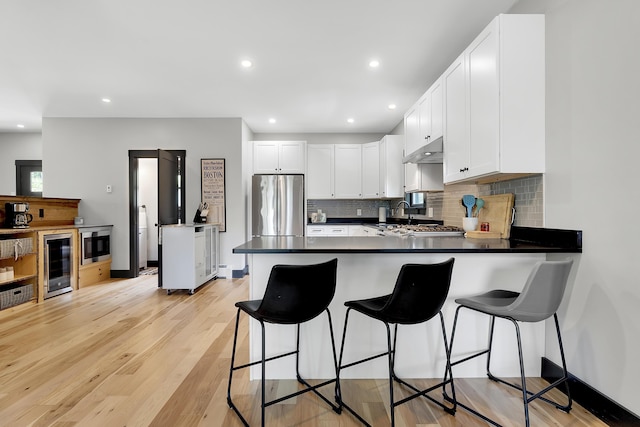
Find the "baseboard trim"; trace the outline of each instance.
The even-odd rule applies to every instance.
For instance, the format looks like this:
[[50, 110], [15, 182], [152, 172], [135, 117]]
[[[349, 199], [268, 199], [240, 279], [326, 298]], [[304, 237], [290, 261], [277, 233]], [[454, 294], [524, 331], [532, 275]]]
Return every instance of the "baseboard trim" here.
[[232, 270], [232, 278], [241, 278], [248, 274], [248, 266], [245, 266], [243, 269], [239, 270]]
[[[569, 373], [569, 385], [572, 399], [608, 425], [614, 427], [636, 426], [640, 425], [640, 418], [636, 415], [582, 381], [573, 375]], [[543, 356], [541, 363], [542, 367], [542, 377], [547, 381], [552, 382], [562, 377], [562, 368]], [[564, 385], [560, 385], [556, 388], [565, 393]]]
[[113, 278], [133, 278], [133, 276], [131, 276], [130, 270], [110, 270], [110, 277]]

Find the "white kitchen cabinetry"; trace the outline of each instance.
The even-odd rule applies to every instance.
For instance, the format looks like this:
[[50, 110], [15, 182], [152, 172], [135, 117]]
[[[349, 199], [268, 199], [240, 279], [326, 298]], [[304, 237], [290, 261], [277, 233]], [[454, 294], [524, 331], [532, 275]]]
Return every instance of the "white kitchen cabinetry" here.
[[378, 236], [378, 231], [374, 228], [363, 225], [349, 225], [348, 228], [349, 232], [348, 233], [349, 236], [366, 237], [374, 237]]
[[364, 228], [366, 228], [364, 226], [360, 225], [349, 225], [348, 228], [348, 235], [351, 236], [366, 236]]
[[379, 179], [380, 197], [385, 198], [404, 198], [404, 166], [402, 162], [404, 139], [402, 135], [387, 135], [380, 140], [379, 157]]
[[362, 198], [362, 144], [335, 144], [335, 167], [334, 171], [335, 185], [335, 198], [350, 199]]
[[345, 225], [322, 225], [314, 224], [312, 225], [307, 225], [307, 237], [312, 237], [316, 236], [325, 237], [349, 236], [349, 226]]
[[445, 99], [444, 149], [445, 184], [469, 180], [483, 182], [544, 172], [544, 158], [545, 130], [544, 126], [545, 104], [544, 15], [499, 15], [489, 24], [445, 73], [443, 80]]
[[306, 141], [255, 141], [253, 144], [253, 170], [254, 174], [305, 174], [306, 145]]
[[380, 189], [380, 141], [368, 143], [362, 145], [362, 197], [372, 199], [379, 198], [381, 190]]
[[406, 192], [429, 192], [444, 191], [443, 176], [443, 164], [439, 163], [435, 163], [431, 164], [405, 164], [405, 180], [406, 184], [405, 189]]
[[313, 224], [311, 225], [307, 225], [307, 237], [333, 237], [356, 236], [372, 237], [377, 236], [377, 231], [373, 228], [360, 225], [341, 225]]
[[420, 137], [420, 114], [418, 101], [404, 114], [404, 133], [405, 141], [404, 143], [405, 155], [412, 153], [420, 147], [421, 138]]
[[444, 181], [448, 182], [465, 177], [466, 168], [468, 168], [469, 148], [469, 142], [467, 120], [467, 97], [466, 84], [465, 57], [463, 53], [451, 64], [442, 76], [445, 96], [444, 129]]
[[387, 135], [380, 141], [363, 144], [309, 144], [307, 148], [308, 157], [306, 178], [308, 199], [355, 199], [366, 198], [371, 199], [404, 197], [403, 181], [404, 182], [402, 158], [403, 153], [404, 139], [402, 135]]
[[335, 197], [334, 188], [334, 144], [308, 144], [308, 160], [306, 180], [307, 186], [307, 199], [331, 199]]
[[192, 295], [194, 290], [218, 275], [219, 257], [219, 247], [218, 226], [210, 224], [194, 224], [192, 225], [165, 225], [161, 226], [162, 251], [161, 274], [162, 288], [166, 289], [168, 293], [176, 289], [187, 289]]
[[409, 155], [429, 143], [443, 136], [443, 97], [442, 82], [440, 77], [404, 115], [405, 142], [405, 155]]

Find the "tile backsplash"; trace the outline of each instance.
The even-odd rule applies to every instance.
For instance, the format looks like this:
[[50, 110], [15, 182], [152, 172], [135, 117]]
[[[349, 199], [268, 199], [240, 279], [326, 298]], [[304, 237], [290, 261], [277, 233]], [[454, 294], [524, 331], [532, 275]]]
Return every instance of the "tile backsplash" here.
[[472, 194], [478, 197], [497, 194], [514, 193], [515, 197], [515, 216], [514, 225], [529, 227], [544, 227], [543, 186], [543, 176], [538, 174], [533, 176], [489, 184], [476, 185], [472, 184], [458, 184], [445, 186], [443, 216], [444, 224], [461, 226], [464, 209], [460, 202], [463, 194]]
[[544, 227], [543, 180], [542, 174], [529, 177], [523, 178], [491, 184], [491, 194], [497, 194], [514, 193], [516, 214], [514, 225], [532, 227]]
[[[338, 200], [331, 199], [327, 200], [307, 200], [307, 210], [309, 214], [315, 212], [319, 209], [326, 213], [328, 218], [358, 218], [357, 209], [361, 210], [361, 217], [367, 218], [378, 217], [378, 209], [382, 206], [388, 209], [396, 206], [393, 202], [395, 200], [372, 200], [364, 199]], [[398, 198], [395, 202], [400, 202]]]
[[[497, 194], [514, 193], [516, 213], [514, 225], [532, 227], [544, 227], [543, 184], [542, 174], [529, 177], [489, 184], [463, 184], [445, 185], [445, 192], [425, 193], [428, 208], [433, 208], [433, 217], [422, 215], [414, 215], [416, 219], [433, 220], [442, 220], [447, 225], [462, 226], [462, 218], [464, 214], [464, 209], [461, 203], [462, 194], [472, 194], [478, 197]], [[368, 218], [377, 218], [379, 206], [387, 207], [389, 217], [391, 209], [395, 209], [401, 199], [373, 200], [354, 199], [350, 200], [332, 200], [307, 200], [307, 207], [308, 213], [315, 212], [319, 209], [326, 213], [327, 217], [350, 218], [358, 218], [357, 211], [361, 210], [361, 217]]]

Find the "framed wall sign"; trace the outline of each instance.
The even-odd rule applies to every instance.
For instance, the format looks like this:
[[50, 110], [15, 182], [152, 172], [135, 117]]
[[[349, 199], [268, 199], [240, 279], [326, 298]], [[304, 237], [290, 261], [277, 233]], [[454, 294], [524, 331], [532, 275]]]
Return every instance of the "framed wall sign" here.
[[225, 176], [225, 159], [201, 159], [201, 180], [202, 202], [208, 205], [207, 223], [215, 223], [219, 225], [219, 231], [223, 232], [226, 231]]

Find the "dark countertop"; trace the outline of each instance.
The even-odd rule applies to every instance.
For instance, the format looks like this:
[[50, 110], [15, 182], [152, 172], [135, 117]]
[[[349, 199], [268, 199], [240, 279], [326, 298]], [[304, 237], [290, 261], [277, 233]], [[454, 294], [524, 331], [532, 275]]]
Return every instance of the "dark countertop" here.
[[[306, 225], [375, 225], [379, 224], [378, 217], [351, 217], [337, 218], [327, 218], [326, 222], [311, 223], [309, 219]], [[411, 224], [443, 224], [443, 220], [428, 220], [411, 218]], [[403, 224], [407, 224], [408, 222], [407, 218], [402, 218], [388, 217], [385, 224], [392, 225]]]
[[473, 239], [462, 237], [415, 237], [411, 236], [341, 237], [267, 237], [255, 238], [233, 249], [233, 253], [256, 254], [289, 253], [582, 253], [582, 232], [574, 230], [563, 230], [520, 227], [512, 227], [511, 239]]

